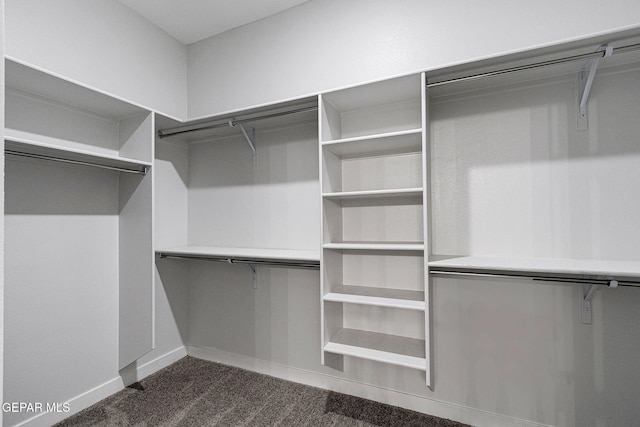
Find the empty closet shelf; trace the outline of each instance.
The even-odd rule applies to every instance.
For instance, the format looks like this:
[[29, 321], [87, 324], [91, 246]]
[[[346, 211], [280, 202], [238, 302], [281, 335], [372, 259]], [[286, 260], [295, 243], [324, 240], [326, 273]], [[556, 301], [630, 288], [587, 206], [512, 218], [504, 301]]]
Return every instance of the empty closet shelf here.
[[312, 268], [319, 268], [320, 260], [320, 256], [318, 252], [314, 251], [279, 249], [247, 248], [213, 247], [198, 246], [184, 246], [157, 250], [156, 253], [162, 258], [170, 258], [204, 260], [220, 261], [232, 263], [240, 263], [289, 267]]
[[354, 157], [364, 157], [415, 152], [420, 152], [422, 149], [422, 128], [378, 134], [339, 139], [323, 142], [322, 146], [340, 158], [344, 159]]
[[334, 243], [327, 243], [323, 245], [323, 249], [348, 250], [361, 250], [384, 251], [424, 251], [424, 243], [398, 242], [336, 242]]
[[375, 332], [364, 331], [346, 328], [341, 330], [324, 346], [324, 351], [339, 354], [361, 358], [426, 371], [425, 341], [423, 340]]
[[150, 167], [150, 163], [97, 151], [92, 151], [74, 147], [81, 144], [36, 134], [5, 128], [5, 152], [9, 155], [53, 161], [87, 166], [91, 166], [123, 172], [146, 174]]
[[347, 191], [339, 192], [323, 193], [323, 197], [326, 199], [335, 200], [345, 200], [368, 199], [383, 199], [404, 198], [409, 197], [422, 198], [423, 190], [422, 188], [401, 188], [399, 189], [369, 190], [357, 191]]
[[335, 287], [333, 290], [324, 296], [324, 301], [369, 305], [422, 311], [425, 309], [424, 292], [420, 291], [362, 286], [343, 285]]
[[608, 284], [612, 281], [618, 282], [622, 285], [640, 286], [640, 262], [630, 261], [602, 260], [569, 259], [557, 258], [514, 258], [470, 256], [455, 256], [432, 260], [428, 263], [431, 274], [495, 276], [530, 278], [536, 280], [543, 280], [576, 283], [595, 283]]

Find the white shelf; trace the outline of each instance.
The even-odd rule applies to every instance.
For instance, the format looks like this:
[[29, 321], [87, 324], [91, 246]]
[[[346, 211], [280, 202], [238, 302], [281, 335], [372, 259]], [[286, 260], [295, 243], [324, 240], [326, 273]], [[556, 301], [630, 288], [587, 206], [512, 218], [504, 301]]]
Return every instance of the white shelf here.
[[12, 89], [44, 98], [69, 107], [92, 113], [104, 118], [119, 120], [149, 111], [149, 110], [113, 96], [41, 70], [32, 67], [7, 57], [5, 61], [5, 77], [8, 90]]
[[408, 197], [422, 197], [423, 193], [423, 188], [403, 188], [401, 189], [369, 190], [361, 191], [354, 191], [338, 192], [324, 193], [322, 195], [325, 199], [336, 200], [369, 199], [384, 199]]
[[425, 341], [417, 339], [379, 333], [349, 329], [341, 329], [324, 347], [324, 351], [339, 354], [361, 358], [420, 370], [425, 371], [427, 366], [425, 355]]
[[340, 158], [367, 157], [396, 154], [417, 152], [421, 152], [422, 148], [422, 128], [414, 129], [371, 135], [340, 139], [322, 142], [322, 146]]
[[231, 259], [235, 262], [274, 264], [294, 264], [302, 266], [319, 266], [320, 258], [319, 252], [315, 251], [261, 248], [214, 247], [204, 246], [182, 246], [162, 249], [157, 249], [156, 253], [163, 257], [198, 259], [223, 260], [227, 260]]
[[327, 243], [323, 245], [323, 249], [348, 250], [361, 250], [384, 251], [424, 251], [424, 243], [387, 242], [337, 242], [335, 243]]
[[582, 278], [598, 278], [602, 279], [611, 278], [631, 279], [640, 280], [640, 262], [630, 261], [619, 261], [549, 258], [515, 258], [471, 256], [462, 256], [458, 257], [446, 257], [429, 261], [428, 265], [431, 270], [437, 271], [488, 272], [503, 272], [523, 275], [527, 274], [538, 276], [553, 275]]
[[56, 159], [75, 163], [86, 164], [121, 170], [131, 172], [144, 173], [151, 167], [151, 163], [132, 159], [110, 154], [69, 147], [75, 142], [61, 140], [54, 138], [22, 131], [8, 128], [5, 128], [5, 151], [8, 153], [15, 152], [30, 155], [36, 158], [45, 158]]
[[362, 286], [343, 285], [335, 287], [332, 291], [324, 296], [324, 300], [334, 302], [357, 304], [396, 308], [412, 310], [424, 311], [425, 307], [424, 292], [399, 289], [382, 288]]

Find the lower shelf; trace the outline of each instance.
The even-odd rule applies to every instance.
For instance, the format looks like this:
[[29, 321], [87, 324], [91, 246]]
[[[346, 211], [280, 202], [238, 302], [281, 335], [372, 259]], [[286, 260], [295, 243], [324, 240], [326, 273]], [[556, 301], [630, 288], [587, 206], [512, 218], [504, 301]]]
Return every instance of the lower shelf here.
[[600, 260], [569, 259], [555, 258], [515, 258], [471, 256], [437, 256], [433, 255], [428, 263], [430, 273], [443, 275], [450, 274], [464, 275], [511, 276], [553, 281], [585, 283], [595, 283], [599, 282], [608, 283], [613, 280], [623, 285], [640, 286], [640, 262], [634, 261]]
[[324, 347], [324, 351], [339, 354], [361, 358], [411, 368], [426, 371], [427, 367], [427, 361], [425, 355], [425, 341], [423, 340], [380, 333], [349, 329], [341, 329]]

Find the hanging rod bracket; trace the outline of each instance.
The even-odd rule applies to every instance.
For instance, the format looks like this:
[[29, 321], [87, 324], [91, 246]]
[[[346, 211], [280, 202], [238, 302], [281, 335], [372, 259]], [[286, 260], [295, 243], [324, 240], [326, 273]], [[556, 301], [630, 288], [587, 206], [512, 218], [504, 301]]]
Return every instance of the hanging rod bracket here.
[[579, 93], [577, 130], [587, 130], [588, 126], [588, 119], [587, 102], [600, 59], [611, 56], [613, 53], [613, 47], [606, 44], [599, 47], [596, 52], [603, 52], [603, 55], [588, 60], [578, 72], [578, 81]]
[[[584, 324], [592, 324], [592, 300], [596, 292], [600, 287], [600, 285], [594, 284], [586, 284], [582, 286], [582, 307], [581, 322]], [[618, 288], [618, 280], [610, 279], [608, 286], [610, 288]]]
[[231, 120], [228, 122], [230, 127], [236, 127], [236, 126], [240, 128], [242, 132], [244, 137], [252, 151], [253, 155], [254, 167], [256, 164], [256, 156], [255, 133], [255, 128], [251, 128], [251, 137], [249, 134], [243, 125], [243, 124], [234, 120]]
[[255, 265], [251, 264], [246, 264], [250, 270], [252, 275], [252, 286], [254, 290], [257, 289], [257, 269]]

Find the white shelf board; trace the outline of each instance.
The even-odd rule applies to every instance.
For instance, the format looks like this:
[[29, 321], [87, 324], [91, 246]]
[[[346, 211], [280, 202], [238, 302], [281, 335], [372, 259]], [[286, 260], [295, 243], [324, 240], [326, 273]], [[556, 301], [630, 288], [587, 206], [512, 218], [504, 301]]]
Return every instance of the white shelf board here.
[[131, 103], [99, 91], [34, 68], [10, 58], [5, 58], [5, 71], [6, 87], [15, 89], [71, 106], [78, 109], [96, 114], [102, 117], [118, 120], [150, 111]]
[[585, 277], [615, 278], [619, 277], [640, 279], [640, 262], [632, 261], [600, 260], [569, 259], [557, 258], [516, 258], [472, 256], [459, 256], [447, 257], [443, 256], [429, 261], [428, 266], [432, 269], [460, 270], [474, 272], [489, 272], [498, 271], [518, 273], [529, 273], [537, 275], [549, 274], [566, 276]]
[[376, 199], [383, 198], [385, 199], [407, 197], [422, 197], [423, 193], [423, 188], [402, 188], [400, 189], [370, 190], [360, 191], [335, 192], [329, 193], [322, 193], [324, 198], [333, 200], [356, 199]]
[[422, 128], [414, 129], [341, 139], [322, 142], [323, 148], [333, 153], [343, 159], [358, 157], [365, 157], [387, 155], [417, 152], [421, 152], [422, 148]]
[[379, 333], [349, 329], [341, 329], [324, 347], [324, 351], [371, 360], [420, 370], [425, 371], [427, 366], [427, 361], [425, 357], [425, 341], [417, 339]]
[[39, 156], [51, 157], [59, 159], [86, 163], [113, 168], [117, 168], [139, 172], [147, 169], [151, 167], [151, 163], [101, 152], [68, 147], [76, 143], [69, 141], [65, 141], [54, 138], [13, 129], [5, 128], [4, 131], [5, 147], [5, 151], [11, 151]]
[[345, 112], [367, 108], [374, 106], [397, 103], [415, 99], [419, 99], [420, 93], [421, 78], [419, 74], [412, 74], [412, 75], [394, 78], [348, 88], [322, 94], [323, 98], [327, 99], [338, 112]]
[[201, 246], [181, 246], [176, 247], [157, 249], [156, 253], [162, 256], [191, 258], [202, 259], [229, 259], [286, 262], [291, 262], [303, 264], [314, 264], [319, 265], [320, 259], [320, 255], [318, 251], [260, 248], [217, 247]]
[[346, 285], [335, 287], [332, 291], [324, 296], [325, 301], [368, 305], [422, 311], [425, 310], [424, 292], [399, 289], [382, 288], [363, 286], [357, 286]]
[[336, 242], [334, 243], [327, 243], [323, 245], [323, 249], [350, 250], [364, 250], [387, 251], [424, 251], [424, 243], [392, 242]]

